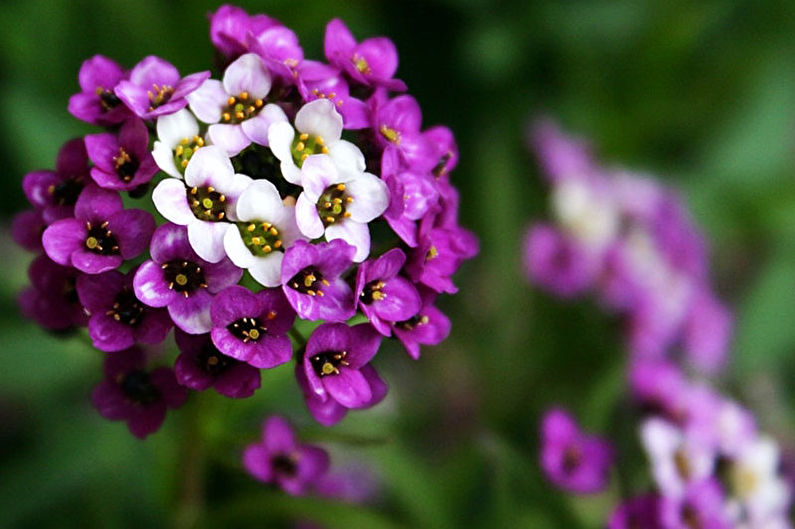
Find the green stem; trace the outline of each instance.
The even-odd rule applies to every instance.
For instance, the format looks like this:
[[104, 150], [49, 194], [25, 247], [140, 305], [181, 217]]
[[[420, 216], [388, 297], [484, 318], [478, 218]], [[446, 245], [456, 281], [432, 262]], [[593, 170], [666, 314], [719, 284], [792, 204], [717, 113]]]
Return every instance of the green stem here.
[[307, 343], [307, 339], [294, 327], [290, 329], [289, 334], [296, 342], [299, 348], [305, 347]]
[[180, 461], [177, 471], [179, 486], [177, 502], [175, 525], [178, 529], [193, 529], [199, 526], [205, 507], [204, 497], [206, 468], [205, 447], [201, 429], [202, 414], [201, 395], [195, 394], [187, 412], [182, 430], [182, 447]]

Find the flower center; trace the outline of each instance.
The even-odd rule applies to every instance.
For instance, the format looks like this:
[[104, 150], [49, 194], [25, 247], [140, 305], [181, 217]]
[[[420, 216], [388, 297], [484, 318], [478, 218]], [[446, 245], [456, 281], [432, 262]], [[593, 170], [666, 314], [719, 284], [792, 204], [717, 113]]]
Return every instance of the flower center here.
[[70, 206], [75, 204], [84, 187], [83, 176], [72, 176], [56, 184], [48, 186], [48, 192], [53, 198], [55, 204], [63, 206]]
[[116, 107], [121, 104], [121, 101], [115, 94], [112, 90], [108, 90], [103, 87], [98, 86], [95, 91], [96, 95], [100, 97], [99, 98], [100, 105], [104, 111], [108, 111]]
[[324, 140], [321, 136], [311, 135], [307, 133], [302, 133], [294, 138], [291, 148], [292, 157], [295, 163], [298, 167], [302, 166], [303, 162], [308, 156], [318, 154], [329, 154], [328, 148], [325, 144]]
[[355, 67], [359, 72], [363, 74], [368, 75], [372, 73], [372, 71], [368, 63], [365, 58], [357, 54], [353, 54], [352, 61]]
[[127, 152], [123, 147], [119, 147], [119, 154], [113, 158], [116, 173], [124, 182], [128, 182], [132, 180], [140, 165], [140, 163], [136, 156]]
[[150, 405], [161, 399], [161, 392], [150, 380], [149, 374], [142, 370], [135, 370], [118, 376], [117, 381], [125, 397], [132, 402], [144, 405]]
[[69, 277], [64, 281], [62, 289], [62, 293], [63, 299], [70, 303], [75, 304], [79, 303], [79, 298], [76, 287], [76, 277]]
[[191, 210], [197, 219], [210, 222], [221, 221], [225, 216], [225, 208], [226, 196], [217, 191], [210, 185], [205, 187], [198, 187], [186, 188], [187, 195]]
[[256, 115], [263, 107], [264, 103], [262, 99], [252, 99], [247, 92], [242, 92], [239, 96], [235, 97], [230, 96], [227, 101], [227, 105], [222, 110], [222, 120], [227, 123], [236, 124], [246, 120]]
[[197, 362], [201, 370], [210, 375], [215, 377], [220, 375], [239, 362], [234, 359], [222, 354], [214, 345], [209, 344], [202, 349], [197, 358]]
[[687, 503], [682, 507], [681, 514], [681, 518], [684, 525], [690, 529], [701, 529], [702, 527], [701, 519], [699, 515], [698, 510], [688, 503]]
[[408, 331], [412, 331], [418, 326], [427, 324], [429, 321], [429, 317], [426, 315], [417, 315], [410, 318], [410, 319], [395, 323], [396, 327], [402, 330]]
[[94, 253], [101, 255], [115, 255], [119, 253], [119, 248], [117, 240], [112, 234], [111, 230], [107, 229], [108, 222], [106, 221], [101, 224], [95, 226], [90, 222], [86, 222], [87, 233], [85, 245], [88, 249]]
[[445, 175], [448, 171], [447, 165], [452, 157], [452, 153], [448, 152], [441, 157], [436, 165], [433, 169], [432, 172], [436, 178], [440, 178]]
[[207, 286], [202, 268], [194, 263], [187, 261], [172, 260], [161, 265], [165, 279], [169, 284], [169, 289], [183, 293], [186, 298], [193, 292], [200, 288], [207, 288]]
[[174, 158], [175, 164], [180, 171], [183, 172], [192, 156], [197, 150], [205, 145], [204, 139], [200, 136], [197, 135], [192, 138], [183, 138], [174, 150]]
[[347, 351], [335, 352], [337, 351], [326, 351], [315, 355], [310, 358], [310, 361], [316, 373], [320, 377], [339, 374], [339, 365], [348, 366], [349, 364], [345, 359], [347, 356]]
[[691, 470], [690, 463], [687, 456], [686, 452], [680, 448], [674, 454], [674, 461], [675, 467], [679, 475], [684, 481], [688, 481], [691, 476]]
[[320, 286], [328, 286], [330, 283], [323, 277], [321, 273], [312, 267], [308, 267], [299, 272], [289, 280], [288, 284], [300, 293], [312, 296], [324, 296]]
[[149, 110], [150, 112], [169, 101], [174, 92], [174, 88], [169, 85], [162, 85], [153, 84], [152, 89], [147, 91], [148, 98], [150, 103]]
[[135, 326], [140, 323], [145, 308], [135, 296], [133, 291], [129, 287], [125, 286], [116, 296], [112, 309], [108, 310], [106, 314], [112, 317], [116, 321], [129, 326]]
[[294, 476], [297, 471], [297, 459], [295, 456], [284, 454], [277, 454], [271, 458], [271, 463], [274, 473], [289, 476]]
[[[256, 318], [250, 317], [244, 317], [227, 326], [227, 328], [231, 334], [246, 343], [250, 341], [257, 341], [267, 334], [267, 328], [259, 322]], [[268, 314], [268, 319], [273, 319], [276, 314], [272, 312]]]
[[360, 295], [361, 301], [365, 304], [369, 305], [374, 301], [380, 301], [386, 297], [386, 293], [381, 290], [385, 287], [385, 282], [378, 280], [372, 281], [366, 284]]
[[355, 199], [346, 193], [346, 184], [339, 183], [326, 188], [318, 200], [316, 207], [320, 217], [325, 227], [338, 221], [340, 217], [344, 218], [348, 218], [352, 215], [346, 211], [346, 205], [352, 203]]
[[244, 243], [254, 256], [261, 256], [269, 254], [275, 250], [284, 251], [282, 239], [280, 237], [280, 233], [277, 228], [268, 222], [255, 221], [247, 224], [238, 222], [237, 226]]
[[400, 144], [401, 137], [400, 132], [387, 126], [386, 124], [382, 124], [379, 129], [379, 131], [384, 138], [388, 141], [396, 145]]
[[564, 451], [562, 463], [562, 470], [566, 475], [573, 473], [581, 464], [583, 455], [579, 448], [575, 446], [568, 446]]

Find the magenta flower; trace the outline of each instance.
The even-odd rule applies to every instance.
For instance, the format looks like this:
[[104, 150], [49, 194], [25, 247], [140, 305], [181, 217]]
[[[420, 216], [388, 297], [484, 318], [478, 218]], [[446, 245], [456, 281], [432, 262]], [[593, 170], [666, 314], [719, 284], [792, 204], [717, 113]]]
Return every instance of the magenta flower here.
[[[330, 398], [324, 399], [312, 390], [303, 363], [297, 362], [295, 368], [295, 377], [302, 391], [307, 408], [315, 420], [324, 426], [330, 427], [342, 420], [348, 412], [349, 408], [340, 404], [337, 400]], [[362, 367], [360, 371], [370, 388], [371, 398], [355, 409], [366, 409], [374, 406], [384, 399], [388, 390], [386, 383], [382, 380], [374, 368], [369, 364]]]
[[570, 237], [550, 225], [539, 224], [532, 227], [526, 235], [524, 250], [524, 261], [527, 274], [536, 284], [563, 298], [571, 298], [584, 292], [592, 286], [597, 278], [599, 264], [587, 250]]
[[174, 368], [175, 373], [178, 383], [196, 391], [203, 391], [211, 387], [220, 394], [230, 398], [246, 398], [252, 395], [261, 385], [261, 378], [259, 369], [223, 354], [213, 344], [209, 334], [193, 335], [177, 330], [175, 334], [176, 342], [181, 354], [177, 357]]
[[312, 320], [343, 321], [353, 316], [355, 312], [353, 293], [349, 285], [339, 276], [351, 266], [355, 248], [340, 240], [336, 240], [326, 243], [312, 244], [299, 240], [285, 252], [281, 270], [282, 287], [291, 306], [301, 318]]
[[370, 383], [361, 370], [377, 353], [382, 337], [366, 324], [362, 324], [351, 327], [341, 323], [330, 323], [319, 326], [310, 337], [307, 343], [303, 363], [308, 384], [312, 391], [324, 401], [331, 399], [348, 408], [357, 408], [368, 405], [373, 400], [373, 390]]
[[90, 314], [89, 327], [89, 334], [95, 347], [103, 351], [112, 352], [129, 348], [138, 343], [155, 345], [164, 341], [173, 323], [165, 309], [156, 309], [145, 305], [136, 298], [133, 289], [134, 270], [124, 274], [114, 270], [95, 275], [84, 275], [77, 279], [77, 292], [81, 303]]
[[170, 315], [177, 327], [190, 334], [201, 334], [210, 332], [212, 325], [210, 314], [210, 307], [214, 295], [229, 286], [236, 284], [242, 276], [242, 270], [234, 266], [227, 258], [215, 263], [209, 263], [201, 259], [192, 249], [188, 241], [187, 231], [184, 227], [167, 223], [157, 228], [154, 233], [150, 248], [151, 258], [140, 266], [133, 280], [133, 285], [136, 297], [145, 304], [154, 307], [167, 307]]
[[229, 62], [249, 51], [247, 41], [249, 32], [256, 37], [269, 29], [281, 26], [281, 22], [271, 17], [260, 14], [251, 16], [241, 8], [229, 5], [222, 5], [210, 18], [210, 37], [215, 49]]
[[47, 255], [56, 263], [66, 266], [72, 266], [86, 273], [95, 274], [118, 268], [124, 260], [135, 258], [147, 249], [155, 224], [152, 215], [145, 211], [136, 209], [123, 209], [122, 200], [117, 193], [91, 185], [83, 190], [75, 206], [75, 218], [62, 219], [49, 226], [44, 232], [42, 241]]
[[187, 397], [187, 390], [178, 384], [171, 369], [163, 367], [148, 371], [146, 367], [147, 361], [144, 352], [136, 347], [105, 356], [104, 366], [105, 379], [92, 391], [92, 403], [102, 416], [110, 420], [126, 420], [130, 432], [137, 437], [142, 439], [159, 429], [165, 418], [166, 410], [182, 407]]
[[143, 119], [151, 119], [174, 113], [187, 105], [186, 96], [198, 88], [210, 75], [209, 71], [195, 73], [181, 78], [177, 68], [168, 62], [155, 56], [147, 56], [136, 65], [129, 74], [129, 78], [119, 81], [115, 88], [116, 95], [139, 117]]
[[319, 99], [326, 99], [332, 102], [334, 106], [343, 118], [345, 129], [350, 130], [363, 129], [369, 127], [370, 122], [368, 106], [365, 102], [351, 95], [349, 85], [338, 69], [316, 61], [309, 61], [305, 60], [296, 68], [298, 77], [297, 81], [298, 89], [304, 101], [309, 102]]
[[83, 138], [76, 138], [65, 143], [58, 152], [55, 171], [44, 170], [28, 173], [23, 180], [23, 188], [28, 200], [33, 207], [41, 211], [43, 220], [48, 224], [60, 219], [74, 216], [74, 206], [85, 185], [89, 182], [89, 167], [87, 154]]
[[556, 485], [571, 492], [583, 494], [595, 493], [604, 489], [608, 481], [610, 468], [614, 459], [613, 450], [607, 442], [597, 437], [584, 434], [574, 420], [566, 411], [559, 409], [551, 409], [544, 414], [541, 426], [541, 466], [547, 478]]
[[662, 526], [668, 529], [731, 529], [738, 526], [731, 524], [726, 514], [724, 503], [724, 495], [719, 483], [712, 478], [689, 486], [682, 497], [663, 496], [660, 508]]
[[384, 92], [378, 91], [370, 98], [371, 114], [371, 123], [377, 143], [384, 149], [394, 149], [398, 151], [406, 164], [414, 170], [423, 173], [434, 169], [439, 160], [437, 151], [429, 139], [421, 131], [422, 114], [418, 103], [411, 95], [401, 95], [389, 100]]
[[409, 355], [415, 360], [420, 357], [420, 345], [437, 345], [447, 338], [451, 329], [451, 323], [448, 317], [433, 305], [437, 296], [436, 292], [427, 288], [420, 288], [419, 291], [422, 302], [421, 308], [413, 315], [405, 320], [392, 323], [392, 330], [394, 334], [400, 341]]
[[369, 38], [357, 44], [353, 35], [342, 21], [338, 19], [334, 19], [327, 24], [324, 42], [325, 55], [331, 64], [343, 70], [356, 82], [369, 86], [381, 86], [394, 91], [403, 91], [407, 88], [404, 82], [393, 78], [398, 66], [398, 57], [396, 49], [391, 40], [384, 37]]
[[47, 226], [43, 219], [41, 211], [34, 209], [23, 211], [15, 215], [12, 220], [11, 235], [14, 242], [26, 250], [30, 252], [40, 253], [43, 249], [42, 242], [42, 235]]
[[46, 329], [53, 331], [63, 331], [71, 328], [85, 325], [88, 319], [79, 301], [76, 289], [76, 281], [82, 274], [76, 269], [59, 265], [50, 260], [46, 255], [41, 255], [33, 260], [28, 270], [28, 275], [32, 285], [20, 293], [19, 302], [22, 314], [26, 317], [32, 319]]
[[608, 524], [608, 529], [663, 529], [660, 518], [660, 497], [655, 494], [642, 495], [625, 501], [618, 506], [611, 515]]
[[375, 329], [384, 336], [391, 336], [391, 331], [390, 323], [407, 321], [420, 311], [421, 300], [417, 290], [411, 282], [398, 275], [406, 260], [405, 254], [398, 247], [391, 250], [374, 260], [370, 260], [362, 263], [357, 272], [355, 294], [359, 305]]
[[247, 472], [260, 481], [275, 484], [291, 495], [302, 495], [310, 488], [329, 470], [329, 457], [325, 450], [318, 447], [299, 443], [290, 425], [279, 416], [271, 416], [264, 422], [261, 442], [249, 445], [243, 453], [243, 464]]
[[242, 286], [230, 286], [218, 294], [213, 301], [211, 311], [213, 326], [211, 335], [213, 343], [224, 354], [258, 368], [273, 368], [290, 360], [292, 356], [292, 345], [286, 334], [292, 327], [295, 319], [295, 314], [280, 289], [268, 289], [255, 293]]
[[224, 149], [229, 156], [235, 156], [253, 142], [262, 145], [268, 146], [268, 130], [271, 124], [281, 121], [286, 121], [286, 116], [279, 106], [274, 104], [265, 105], [264, 100], [271, 89], [271, 76], [261, 58], [252, 52], [241, 56], [228, 66], [224, 73], [223, 82], [211, 79], [206, 80], [197, 90], [187, 96], [191, 109], [198, 119], [210, 125], [207, 134], [212, 143]]
[[125, 77], [125, 73], [121, 66], [114, 61], [101, 55], [97, 55], [83, 62], [78, 77], [81, 92], [71, 95], [68, 106], [69, 112], [78, 119], [98, 126], [109, 126], [121, 123], [131, 115], [130, 111], [117, 96], [114, 91], [115, 87]]
[[118, 134], [108, 132], [104, 133], [87, 135], [84, 139], [88, 155], [94, 165], [90, 172], [92, 178], [100, 187], [113, 190], [132, 190], [144, 184], [148, 183], [157, 172], [158, 168], [149, 150], [149, 137], [146, 126], [143, 121], [134, 118], [126, 121], [120, 129]]

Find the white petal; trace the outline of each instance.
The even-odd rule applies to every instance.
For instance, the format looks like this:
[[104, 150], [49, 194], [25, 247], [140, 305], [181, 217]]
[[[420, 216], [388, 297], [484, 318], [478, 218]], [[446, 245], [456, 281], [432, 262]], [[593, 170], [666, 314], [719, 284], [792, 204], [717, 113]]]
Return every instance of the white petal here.
[[159, 183], [152, 192], [152, 199], [154, 204], [159, 213], [169, 221], [179, 225], [187, 225], [196, 220], [188, 204], [185, 186], [182, 181], [174, 178], [166, 178]]
[[247, 92], [250, 98], [257, 99], [262, 99], [267, 95], [271, 87], [271, 77], [261, 58], [252, 52], [241, 56], [229, 65], [224, 73], [223, 80], [223, 86], [227, 94], [237, 97], [243, 92]]
[[188, 239], [193, 249], [199, 257], [210, 263], [216, 263], [222, 260], [226, 254], [224, 250], [224, 237], [229, 224], [224, 222], [207, 222], [198, 220], [187, 225]]
[[360, 150], [352, 143], [345, 140], [341, 140], [328, 145], [329, 155], [341, 173], [361, 173], [365, 171], [366, 165], [364, 156]]
[[237, 218], [243, 221], [262, 221], [274, 223], [276, 219], [281, 217], [281, 212], [285, 207], [278, 191], [274, 184], [266, 180], [256, 180], [251, 183], [240, 196], [236, 204]]
[[295, 130], [287, 121], [274, 123], [268, 130], [268, 141], [274, 156], [282, 162], [288, 162], [293, 163], [291, 148], [295, 135]]
[[174, 160], [174, 151], [168, 147], [164, 142], [156, 141], [153, 148], [152, 155], [159, 168], [171, 176], [181, 179], [182, 175], [179, 171]]
[[217, 123], [221, 118], [222, 108], [227, 104], [227, 100], [229, 96], [224, 89], [221, 82], [213, 79], [207, 79], [197, 90], [186, 96], [188, 102], [192, 111], [198, 119], [205, 123]]
[[243, 131], [249, 140], [260, 145], [269, 146], [268, 136], [268, 132], [271, 126], [277, 123], [288, 122], [287, 116], [281, 108], [275, 104], [267, 104], [258, 115], [251, 119], [246, 120], [241, 123]]
[[280, 165], [281, 172], [283, 177], [289, 182], [296, 185], [302, 185], [302, 174], [300, 169], [294, 164], [292, 160], [287, 161], [282, 161]]
[[199, 134], [199, 128], [196, 119], [188, 109], [183, 108], [176, 113], [159, 117], [156, 126], [159, 140], [164, 143], [173, 151], [183, 138], [191, 138]]
[[336, 239], [341, 239], [357, 248], [353, 258], [354, 262], [362, 262], [368, 257], [370, 249], [370, 233], [367, 225], [358, 223], [348, 219], [344, 219], [328, 226], [325, 231], [325, 236], [328, 241]]
[[345, 182], [347, 187], [346, 192], [354, 199], [352, 203], [347, 204], [346, 209], [351, 215], [351, 219], [357, 222], [366, 223], [371, 221], [379, 216], [385, 211], [389, 204], [389, 192], [385, 183], [379, 178], [369, 173], [360, 173], [360, 174]]
[[254, 181], [248, 176], [240, 174], [234, 174], [231, 179], [221, 182], [217, 182], [217, 189], [225, 195], [226, 199], [226, 214], [228, 219], [234, 221], [238, 220], [236, 204], [242, 194]]
[[308, 238], [302, 234], [297, 224], [296, 215], [296, 206], [285, 206], [282, 210], [281, 218], [277, 218], [273, 222], [278, 228], [285, 249], [291, 247], [296, 240]]
[[327, 99], [323, 98], [319, 98], [305, 105], [298, 111], [295, 121], [296, 128], [301, 132], [322, 137], [326, 143], [330, 143], [340, 139], [343, 127], [343, 118], [336, 110], [333, 103]]
[[209, 127], [207, 134], [212, 144], [222, 148], [228, 157], [235, 157], [252, 142], [244, 132], [241, 124], [214, 124]]
[[226, 254], [235, 265], [241, 268], [248, 268], [254, 262], [255, 257], [246, 246], [240, 234], [238, 227], [233, 224], [229, 224], [223, 240], [224, 248]]
[[284, 255], [282, 251], [275, 251], [267, 255], [254, 258], [254, 262], [248, 267], [249, 274], [258, 282], [266, 287], [277, 287], [281, 285], [281, 266]]
[[297, 226], [304, 235], [311, 239], [319, 238], [323, 235], [324, 229], [322, 222], [317, 212], [316, 203], [307, 198], [305, 191], [298, 198], [295, 209]]
[[188, 186], [192, 187], [196, 186], [201, 187], [207, 185], [211, 181], [222, 181], [233, 176], [234, 172], [231, 162], [222, 148], [214, 145], [209, 145], [198, 150], [192, 155], [185, 172], [185, 181]]
[[335, 183], [339, 183], [341, 179], [336, 167], [330, 157], [326, 155], [321, 154], [308, 156], [301, 167], [301, 181], [304, 191], [308, 198], [314, 202], [318, 200], [326, 188]]

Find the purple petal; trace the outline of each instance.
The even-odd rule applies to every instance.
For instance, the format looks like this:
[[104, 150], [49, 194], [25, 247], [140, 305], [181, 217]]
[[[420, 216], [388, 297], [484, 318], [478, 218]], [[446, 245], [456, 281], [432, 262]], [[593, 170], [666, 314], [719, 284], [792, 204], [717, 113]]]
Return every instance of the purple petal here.
[[116, 321], [111, 317], [103, 313], [98, 313], [91, 316], [89, 323], [89, 336], [91, 337], [94, 347], [102, 351], [109, 352], [114, 352], [123, 350], [133, 346], [135, 342], [133, 334], [133, 329], [129, 326]]
[[143, 315], [141, 321], [134, 330], [134, 336], [137, 341], [145, 344], [156, 345], [163, 342], [173, 326], [173, 322], [166, 310], [146, 310]]
[[143, 263], [136, 272], [133, 282], [134, 291], [137, 298], [144, 303], [152, 307], [165, 307], [170, 305], [180, 294], [168, 288], [168, 282], [165, 280], [161, 266], [153, 261], [150, 260]]
[[274, 478], [274, 474], [271, 462], [271, 454], [265, 446], [261, 445], [249, 445], [245, 450], [243, 454], [243, 465], [248, 472], [257, 479], [267, 483], [272, 482]]
[[190, 294], [187, 298], [179, 295], [175, 296], [168, 306], [169, 313], [176, 326], [189, 334], [201, 334], [209, 332], [212, 328], [212, 324], [210, 314], [210, 308], [212, 301], [212, 295], [204, 289], [200, 289]]
[[77, 291], [80, 302], [90, 313], [103, 312], [111, 308], [118, 293], [126, 283], [124, 274], [116, 271], [112, 271], [92, 276], [82, 276], [78, 277], [76, 284]]
[[124, 259], [119, 255], [100, 255], [82, 247], [73, 252], [71, 259], [72, 266], [81, 271], [90, 274], [97, 274], [116, 269], [123, 263]]
[[293, 451], [298, 444], [293, 430], [287, 421], [278, 416], [270, 416], [263, 425], [263, 431], [262, 435], [264, 447], [272, 454], [285, 453], [289, 453]]
[[155, 221], [151, 214], [145, 211], [136, 209], [127, 209], [117, 213], [108, 219], [108, 228], [115, 233], [118, 241], [121, 254], [124, 259], [130, 259], [139, 255], [148, 249], [151, 238], [155, 228]]
[[245, 133], [241, 124], [221, 124], [217, 123], [210, 125], [208, 132], [208, 136], [212, 144], [222, 148], [227, 155], [231, 157], [235, 156], [252, 143]]
[[372, 310], [381, 318], [388, 321], [403, 321], [409, 319], [420, 310], [421, 302], [419, 294], [413, 284], [400, 276], [388, 281], [381, 291], [385, 296], [381, 299], [372, 301], [371, 306]]
[[86, 237], [86, 228], [85, 223], [75, 219], [64, 219], [54, 223], [45, 230], [42, 236], [42, 241], [45, 251], [50, 258], [57, 263], [66, 266], [70, 266], [72, 254], [84, 246]]
[[339, 374], [327, 376], [322, 379], [324, 387], [331, 397], [345, 407], [352, 408], [362, 406], [372, 398], [372, 394], [368, 383], [360, 371], [344, 367], [339, 370]]
[[214, 327], [225, 327], [244, 317], [258, 317], [263, 311], [263, 304], [256, 294], [252, 293], [248, 288], [234, 285], [227, 288], [219, 292], [215, 297], [212, 304], [211, 315]]
[[175, 259], [194, 261], [198, 260], [198, 257], [192, 249], [187, 238], [187, 229], [183, 226], [176, 225], [176, 224], [167, 223], [158, 227], [153, 233], [150, 245], [150, 250], [152, 258], [157, 264], [162, 264]]
[[107, 220], [114, 214], [123, 209], [122, 199], [117, 192], [103, 189], [95, 185], [87, 185], [83, 190], [75, 205], [75, 217], [81, 221], [96, 222], [103, 222]]
[[224, 73], [223, 80], [223, 86], [227, 94], [236, 96], [244, 92], [248, 92], [249, 96], [255, 99], [261, 99], [265, 97], [270, 90], [271, 84], [271, 77], [261, 58], [252, 52], [241, 56], [228, 66]]

